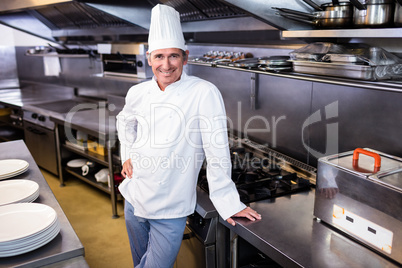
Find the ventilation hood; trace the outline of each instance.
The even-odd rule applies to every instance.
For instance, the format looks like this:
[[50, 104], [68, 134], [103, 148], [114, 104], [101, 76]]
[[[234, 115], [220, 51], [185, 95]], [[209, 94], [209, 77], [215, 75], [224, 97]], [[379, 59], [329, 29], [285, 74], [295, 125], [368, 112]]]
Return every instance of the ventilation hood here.
[[[148, 1], [142, 0], [130, 1], [135, 3], [135, 8], [128, 9], [125, 5], [118, 3], [125, 1], [113, 0], [113, 5], [93, 3], [89, 3], [78, 1], [68, 0], [0, 0], [0, 23], [5, 25], [28, 33], [54, 42], [65, 41], [67, 37], [81, 41], [89, 41], [92, 39], [114, 39], [121, 35], [131, 34], [138, 35], [144, 35], [148, 33], [147, 27], [149, 26], [150, 11], [152, 6]], [[135, 24], [126, 17], [130, 11], [130, 19], [135, 18]], [[116, 13], [124, 14], [126, 16], [115, 16]], [[100, 4], [100, 8], [95, 7]]]
[[91, 42], [95, 43], [109, 41], [136, 41], [141, 42], [146, 41], [150, 22], [151, 10], [156, 4], [164, 4], [172, 6], [180, 13], [183, 31], [189, 34], [196, 33], [239, 31], [265, 31], [278, 29], [266, 23], [265, 19], [261, 19], [252, 12], [246, 11], [248, 7], [243, 3], [250, 3], [267, 6], [261, 1], [253, 1], [196, 0], [115, 0], [111, 1], [105, 0], [0, 0], [0, 23], [5, 25], [54, 42], [65, 43], [71, 42], [86, 43]]

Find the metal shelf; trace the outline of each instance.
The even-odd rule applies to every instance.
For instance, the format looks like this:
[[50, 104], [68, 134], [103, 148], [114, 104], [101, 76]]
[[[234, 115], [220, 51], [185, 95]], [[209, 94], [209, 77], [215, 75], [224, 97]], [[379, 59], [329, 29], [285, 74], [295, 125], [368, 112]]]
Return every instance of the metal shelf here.
[[106, 193], [111, 194], [111, 188], [110, 188], [106, 185], [104, 183], [98, 182], [96, 181], [95, 177], [91, 176], [85, 177], [80, 174], [77, 172], [76, 172], [71, 168], [69, 168], [65, 167], [65, 171], [74, 176], [78, 178], [103, 191]]
[[92, 77], [106, 79], [118, 81], [128, 82], [133, 83], [140, 83], [152, 79], [150, 78], [141, 78], [124, 76], [112, 75], [105, 75], [102, 73], [97, 73], [99, 74], [94, 74], [90, 76]]
[[[113, 215], [112, 218], [118, 218], [119, 216], [117, 212], [117, 201], [121, 199], [115, 184], [114, 175], [114, 170], [113, 170], [115, 158], [112, 152], [113, 147], [110, 147], [110, 141], [108, 141], [107, 148], [107, 155], [102, 155], [89, 151], [84, 148], [77, 148], [71, 145], [65, 143], [67, 137], [59, 135], [63, 132], [63, 123], [61, 120], [60, 122], [56, 121], [56, 127], [55, 131], [56, 133], [56, 137], [59, 172], [60, 185], [64, 186], [64, 177], [63, 173], [67, 172], [68, 174], [72, 175], [109, 194], [111, 199], [112, 211]], [[89, 160], [97, 163], [103, 166], [108, 168], [110, 177], [111, 187], [106, 186], [103, 183], [97, 182], [93, 175], [87, 176], [83, 176], [75, 170], [71, 168], [67, 167], [65, 161], [67, 161], [70, 157], [64, 154], [65, 151], [84, 157]]]
[[284, 38], [402, 38], [402, 28], [380, 28], [376, 29], [368, 28], [361, 28], [357, 29], [337, 29], [315, 30], [290, 30], [281, 32], [281, 37]]
[[41, 57], [51, 57], [68, 58], [87, 58], [90, 56], [87, 54], [57, 54], [49, 53], [37, 54], [33, 54], [25, 53], [26, 56]]
[[192, 65], [196, 65], [217, 68], [231, 69], [231, 70], [247, 72], [273, 76], [303, 80], [315, 82], [334, 84], [346, 86], [358, 87], [370, 89], [387, 91], [398, 92], [402, 92], [402, 82], [400, 81], [387, 80], [377, 81], [370, 81], [354, 79], [316, 75], [300, 73], [290, 72], [283, 72], [265, 71], [235, 67], [228, 66], [208, 63], [188, 62], [188, 64]]
[[87, 150], [80, 150], [71, 146], [67, 145], [68, 144], [63, 144], [62, 146], [67, 149], [75, 153], [88, 158], [91, 160], [96, 162], [107, 167], [109, 166], [108, 160], [108, 156], [107, 155], [105, 156], [94, 153]]

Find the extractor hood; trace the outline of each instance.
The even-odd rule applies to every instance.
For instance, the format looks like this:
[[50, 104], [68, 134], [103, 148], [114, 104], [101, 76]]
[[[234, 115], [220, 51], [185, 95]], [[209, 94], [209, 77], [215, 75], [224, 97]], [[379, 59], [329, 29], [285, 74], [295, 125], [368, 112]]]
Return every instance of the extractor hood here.
[[221, 0], [115, 0], [111, 1], [105, 0], [0, 0], [0, 23], [51, 41], [64, 43], [76, 41], [82, 43], [86, 42], [125, 41], [146, 41], [150, 22], [151, 10], [156, 4], [164, 4], [174, 7], [180, 14], [184, 33], [205, 32], [244, 31], [255, 31], [278, 30], [260, 20], [255, 18], [241, 8]]
[[125, 2], [117, 0], [113, 1], [113, 5], [101, 4], [101, 8], [96, 8], [97, 3], [88, 3], [80, 1], [66, 0], [0, 0], [0, 23], [45, 39], [56, 42], [62, 41], [67, 37], [82, 41], [99, 38], [104, 39], [114, 38], [121, 35], [130, 34], [139, 35], [148, 33], [147, 26], [149, 25], [150, 11], [152, 6], [147, 0], [125, 1], [128, 2], [135, 2], [135, 8], [130, 8], [130, 11], [120, 12], [124, 14], [131, 12], [130, 17], [135, 18], [136, 24], [126, 18], [113, 15], [121, 9], [128, 9], [127, 5], [119, 4]]

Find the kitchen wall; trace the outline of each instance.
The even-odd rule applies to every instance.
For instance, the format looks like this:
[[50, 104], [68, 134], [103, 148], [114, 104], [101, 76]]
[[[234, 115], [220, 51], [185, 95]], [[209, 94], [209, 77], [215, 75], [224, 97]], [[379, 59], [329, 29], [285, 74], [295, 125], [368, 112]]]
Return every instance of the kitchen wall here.
[[[0, 25], [0, 34], [5, 37], [0, 40], [0, 55], [3, 59], [0, 63], [0, 88], [5, 78], [12, 78], [14, 81], [13, 87], [19, 87], [22, 81], [21, 87], [28, 83], [51, 84], [69, 87], [76, 88], [79, 94], [106, 98], [107, 95], [111, 94], [124, 96], [129, 88], [140, 81], [136, 79], [111, 79], [100, 77], [101, 71], [101, 65], [99, 57], [73, 58], [59, 58], [55, 61], [59, 63], [55, 67], [55, 63], [50, 57], [26, 56], [26, 50], [38, 47], [49, 47], [49, 44], [53, 46], [61, 48], [61, 46], [57, 44], [2, 25]], [[56, 75], [52, 72], [45, 73], [45, 64], [53, 68], [60, 68], [60, 72]], [[71, 48], [81, 47], [85, 49], [96, 49], [96, 46], [85, 45], [83, 46], [71, 46]]]
[[59, 63], [60, 73], [57, 75], [46, 75], [45, 73], [46, 57], [30, 56], [26, 56], [25, 53], [31, 47], [22, 46], [16, 47], [18, 66], [18, 75], [20, 80], [26, 82], [48, 83], [72, 87], [77, 89], [79, 95], [94, 96], [106, 99], [107, 95], [111, 94], [124, 96], [129, 88], [142, 80], [125, 78], [120, 79], [106, 78], [101, 76], [101, 63], [99, 57], [87, 57], [69, 58], [61, 57], [57, 59]]
[[[375, 149], [393, 155], [402, 157], [402, 127], [401, 123], [402, 113], [402, 92], [395, 92], [369, 89], [356, 86], [344, 86], [269, 75], [256, 75], [248, 72], [194, 65], [189, 65], [189, 73], [207, 79], [216, 85], [222, 93], [225, 103], [230, 125], [235, 129], [235, 134], [239, 133], [263, 144], [267, 144], [273, 149], [283, 153], [303, 162], [316, 167], [318, 157], [326, 155], [349, 151], [359, 147]], [[294, 47], [223, 47], [213, 47], [202, 45], [190, 46], [190, 54], [201, 55], [209, 50], [238, 51], [250, 52], [257, 56], [278, 55], [287, 55]], [[253, 79], [257, 79], [257, 93], [256, 110], [251, 109], [251, 84]]]
[[[198, 76], [214, 83], [221, 91], [224, 99], [229, 120], [229, 126], [236, 134], [243, 135], [303, 162], [315, 166], [319, 157], [325, 155], [352, 150], [358, 147], [366, 147], [402, 157], [402, 144], [400, 140], [402, 129], [400, 122], [402, 115], [402, 93], [367, 89], [356, 86], [343, 86], [268, 75], [256, 75], [248, 72], [194, 65], [189, 64], [185, 69], [189, 74]], [[44, 76], [44, 59], [40, 57], [31, 57], [24, 55], [29, 46], [16, 46], [19, 79], [23, 81], [56, 84], [76, 88], [80, 94], [105, 98], [109, 94], [124, 96], [129, 88], [140, 81], [135, 79], [117, 79], [100, 77], [101, 63], [98, 58], [89, 57], [83, 58], [60, 58], [61, 73], [57, 76]], [[290, 44], [262, 45], [229, 45], [189, 44], [190, 56], [200, 56], [209, 50], [240, 51], [251, 54], [255, 57], [278, 55], [285, 55], [305, 44], [294, 42]], [[252, 109], [251, 84], [257, 79], [257, 96], [255, 109]]]

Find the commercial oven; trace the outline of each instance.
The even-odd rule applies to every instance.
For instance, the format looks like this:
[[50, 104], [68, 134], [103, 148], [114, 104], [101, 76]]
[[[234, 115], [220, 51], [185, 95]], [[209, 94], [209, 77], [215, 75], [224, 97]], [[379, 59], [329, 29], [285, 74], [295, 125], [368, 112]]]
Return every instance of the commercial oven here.
[[104, 76], [118, 76], [140, 78], [147, 78], [152, 77], [153, 73], [151, 68], [148, 64], [146, 56], [147, 45], [143, 43], [135, 43], [119, 44], [115, 43], [113, 44], [98, 44], [98, 51], [101, 55], [102, 65], [102, 71]]

